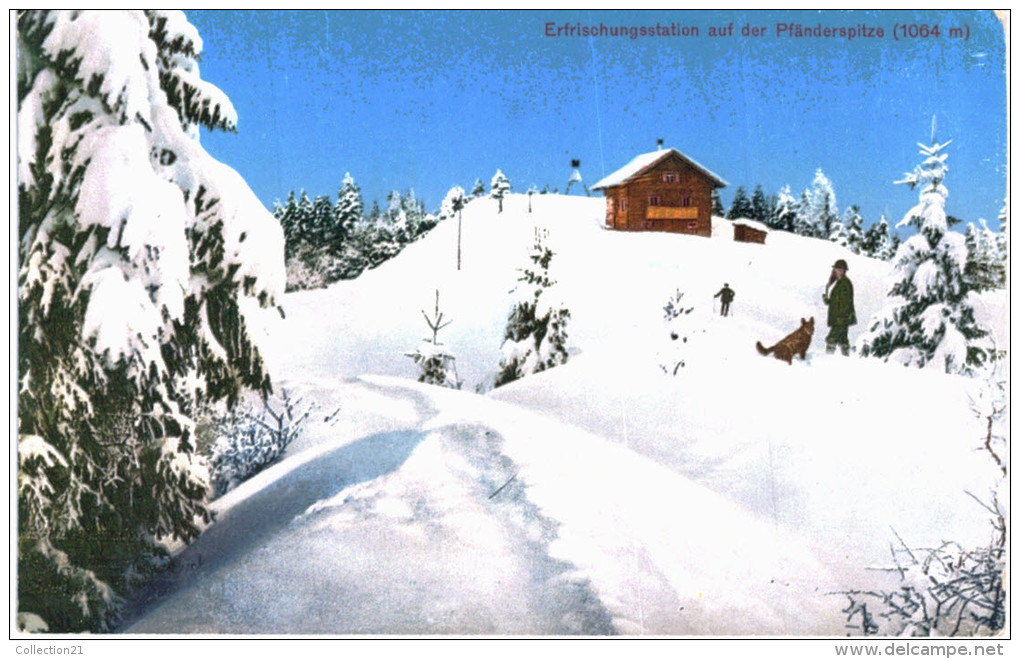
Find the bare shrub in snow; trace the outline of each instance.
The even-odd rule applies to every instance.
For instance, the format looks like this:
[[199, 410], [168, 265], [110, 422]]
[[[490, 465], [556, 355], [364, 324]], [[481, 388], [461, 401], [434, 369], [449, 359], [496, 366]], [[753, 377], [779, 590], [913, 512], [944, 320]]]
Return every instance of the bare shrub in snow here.
[[[848, 627], [867, 635], [910, 636], [968, 636], [993, 634], [1003, 629], [1006, 615], [1004, 576], [1006, 557], [1007, 529], [1005, 515], [994, 493], [990, 505], [967, 493], [991, 515], [992, 538], [987, 546], [969, 550], [956, 542], [947, 541], [934, 548], [910, 549], [897, 534], [900, 546], [892, 551], [894, 565], [883, 570], [899, 574], [899, 588], [895, 590], [852, 590], [841, 593], [849, 599], [846, 609]], [[982, 445], [1002, 472], [1003, 482], [1008, 476], [1006, 442], [998, 427], [1004, 422], [1007, 406], [1004, 382], [993, 376], [981, 385], [977, 394], [972, 396], [972, 408], [978, 417], [987, 421], [987, 433], [982, 438]]]
[[668, 335], [668, 343], [660, 352], [660, 367], [664, 373], [675, 376], [686, 364], [689, 333], [689, 328], [684, 325], [683, 321], [693, 311], [693, 307], [684, 307], [682, 303], [684, 294], [678, 289], [663, 308], [666, 327]]
[[212, 448], [212, 480], [216, 496], [220, 496], [266, 468], [281, 458], [290, 444], [299, 436], [313, 408], [311, 405], [302, 408], [300, 399], [292, 400], [287, 390], [282, 390], [279, 413], [267, 399], [259, 412], [251, 408], [243, 410], [234, 410], [218, 420], [218, 437]]
[[933, 549], [910, 549], [904, 544], [893, 552], [895, 566], [884, 569], [899, 573], [900, 583], [898, 590], [856, 590], [843, 592], [850, 602], [846, 608], [848, 627], [867, 635], [904, 636], [964, 636], [985, 635], [997, 632], [1003, 628], [1005, 621], [1005, 592], [1003, 578], [1005, 562], [1005, 520], [996, 502], [993, 509], [996, 537], [988, 546], [968, 551], [955, 542], [946, 542]]
[[422, 314], [428, 326], [432, 332], [431, 338], [423, 339], [415, 351], [404, 354], [409, 357], [420, 367], [419, 382], [460, 389], [462, 383], [456, 373], [455, 357], [444, 349], [438, 339], [438, 332], [449, 325], [453, 320], [443, 321], [444, 315], [439, 308], [439, 292], [437, 289], [434, 314], [430, 317], [423, 309]]

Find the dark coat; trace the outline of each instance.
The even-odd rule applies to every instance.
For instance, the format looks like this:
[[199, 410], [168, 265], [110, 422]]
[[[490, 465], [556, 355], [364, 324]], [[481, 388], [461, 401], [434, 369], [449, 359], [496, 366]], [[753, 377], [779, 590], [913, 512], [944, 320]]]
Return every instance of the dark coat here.
[[852, 282], [844, 275], [837, 280], [827, 295], [823, 295], [823, 299], [828, 306], [828, 326], [849, 326], [857, 323], [854, 302], [854, 294]]
[[721, 297], [722, 303], [730, 303], [734, 299], [735, 295], [734, 291], [728, 287], [725, 287], [712, 297]]

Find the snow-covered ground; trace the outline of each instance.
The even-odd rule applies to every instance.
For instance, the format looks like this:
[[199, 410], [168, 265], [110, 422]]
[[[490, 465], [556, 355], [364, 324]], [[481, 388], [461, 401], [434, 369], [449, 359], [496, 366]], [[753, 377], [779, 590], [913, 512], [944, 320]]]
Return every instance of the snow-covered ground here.
[[[983, 428], [968, 406], [973, 380], [824, 353], [825, 307], [820, 297], [834, 259], [848, 259], [860, 321], [850, 341], [884, 301], [889, 264], [853, 255], [835, 244], [773, 232], [765, 245], [734, 243], [729, 223], [717, 219], [713, 239], [650, 233], [620, 233], [603, 230], [604, 200], [546, 195], [511, 197], [497, 215], [495, 200], [475, 200], [463, 210], [462, 269], [456, 270], [457, 221], [446, 221], [394, 259], [354, 280], [285, 296], [286, 320], [263, 314], [265, 352], [276, 382], [318, 406], [306, 430], [281, 462], [217, 501], [218, 520], [179, 556], [179, 568], [124, 628], [129, 633], [845, 635], [840, 589], [882, 586], [869, 566], [886, 563], [894, 532], [916, 547], [951, 539], [975, 546], [989, 537], [986, 515], [965, 491], [984, 496], [997, 476], [990, 459], [978, 449]], [[491, 391], [512, 288], [538, 230], [554, 250], [552, 275], [569, 311], [570, 363]], [[437, 289], [449, 326], [439, 334], [465, 384], [460, 392], [415, 383], [416, 365], [404, 355], [429, 333], [419, 310], [431, 311]], [[790, 364], [757, 355], [753, 343], [773, 344], [813, 315], [817, 324], [808, 359]], [[679, 289], [693, 311], [682, 319], [679, 343], [667, 339], [662, 306]], [[1005, 344], [1007, 308], [1004, 295], [987, 297], [984, 312]], [[726, 281], [737, 293], [729, 318], [716, 315], [713, 295]], [[664, 375], [659, 364], [679, 346], [685, 365], [675, 377]]]

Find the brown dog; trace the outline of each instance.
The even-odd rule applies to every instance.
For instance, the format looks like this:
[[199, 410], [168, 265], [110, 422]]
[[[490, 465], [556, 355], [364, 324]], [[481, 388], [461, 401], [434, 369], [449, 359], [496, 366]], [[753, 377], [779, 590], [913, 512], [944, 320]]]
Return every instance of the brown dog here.
[[800, 359], [805, 359], [807, 350], [810, 345], [814, 329], [814, 318], [812, 317], [808, 320], [801, 319], [801, 327], [790, 334], [773, 346], [766, 349], [759, 340], [756, 344], [756, 348], [761, 355], [765, 356], [771, 353], [778, 359], [786, 361], [791, 364], [794, 355], [799, 355]]

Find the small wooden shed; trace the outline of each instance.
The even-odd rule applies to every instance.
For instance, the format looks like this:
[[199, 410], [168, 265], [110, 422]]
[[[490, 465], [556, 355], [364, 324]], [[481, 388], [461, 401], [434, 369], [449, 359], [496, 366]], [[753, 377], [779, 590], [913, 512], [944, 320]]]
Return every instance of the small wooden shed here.
[[734, 238], [735, 241], [757, 243], [764, 244], [769, 229], [761, 223], [749, 220], [736, 220], [733, 222]]
[[713, 190], [726, 186], [726, 182], [709, 170], [677, 150], [661, 148], [652, 152], [639, 155], [626, 165], [595, 184], [591, 189], [603, 191], [607, 201], [606, 227], [614, 230], [675, 232], [711, 237], [711, 198]]

